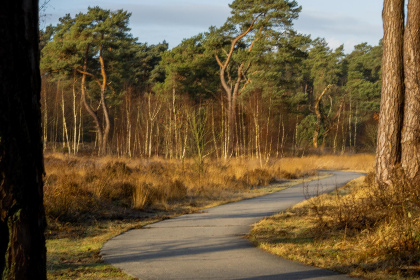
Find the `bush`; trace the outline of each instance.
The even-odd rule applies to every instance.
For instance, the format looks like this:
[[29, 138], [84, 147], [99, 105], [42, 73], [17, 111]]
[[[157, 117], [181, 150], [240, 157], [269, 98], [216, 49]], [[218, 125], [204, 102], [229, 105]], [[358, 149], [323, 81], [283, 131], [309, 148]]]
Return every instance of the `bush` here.
[[185, 199], [187, 195], [187, 189], [184, 184], [181, 181], [177, 180], [175, 181], [170, 183], [162, 186], [158, 189], [161, 189], [163, 193], [162, 197], [165, 202], [169, 202], [178, 201]]
[[141, 183], [136, 186], [135, 186], [133, 194], [133, 202], [132, 207], [135, 209], [142, 210], [150, 206], [157, 200], [158, 200], [159, 196], [155, 188], [154, 188], [149, 184]]
[[76, 221], [83, 215], [90, 212], [95, 205], [95, 201], [91, 195], [83, 189], [77, 181], [71, 176], [66, 175], [62, 177], [52, 176], [51, 181], [47, 178], [44, 188], [44, 202], [46, 211], [46, 215], [55, 219], [62, 221]]
[[253, 169], [255, 170], [247, 171], [240, 180], [246, 183], [247, 186], [253, 188], [251, 187], [263, 186], [267, 185], [275, 181], [275, 179], [267, 170], [259, 169]]
[[[317, 226], [314, 230], [317, 234], [317, 238], [329, 238], [327, 233], [334, 234], [341, 231], [346, 236], [355, 238], [360, 237], [364, 245], [365, 254], [369, 255], [382, 260], [377, 264], [385, 266], [394, 271], [403, 266], [419, 265], [420, 255], [420, 187], [407, 178], [401, 170], [397, 170], [393, 175], [391, 185], [376, 185], [373, 172], [367, 175], [363, 184], [351, 190], [347, 189], [338, 190], [326, 200], [322, 198], [315, 198], [310, 200], [312, 214], [317, 220]], [[378, 269], [374, 265], [371, 269]]]

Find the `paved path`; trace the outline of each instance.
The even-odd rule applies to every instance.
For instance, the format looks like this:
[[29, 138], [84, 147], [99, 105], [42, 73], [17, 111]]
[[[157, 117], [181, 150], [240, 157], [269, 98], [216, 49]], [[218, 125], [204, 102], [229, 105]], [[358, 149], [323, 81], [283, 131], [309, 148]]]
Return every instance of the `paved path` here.
[[104, 245], [101, 253], [105, 261], [140, 279], [157, 279], [161, 280], [172, 279], [264, 279], [348, 279], [348, 276], [337, 274], [329, 271], [307, 266], [282, 259], [254, 247], [244, 236], [250, 232], [250, 225], [266, 217], [284, 210], [305, 199], [304, 188], [312, 195], [324, 192], [329, 192], [351, 180], [364, 175], [360, 173], [355, 173], [334, 171], [332, 177], [305, 183], [305, 188], [301, 184], [273, 194], [207, 209], [204, 213], [186, 215], [149, 225], [142, 229], [132, 230], [127, 232], [112, 239]]

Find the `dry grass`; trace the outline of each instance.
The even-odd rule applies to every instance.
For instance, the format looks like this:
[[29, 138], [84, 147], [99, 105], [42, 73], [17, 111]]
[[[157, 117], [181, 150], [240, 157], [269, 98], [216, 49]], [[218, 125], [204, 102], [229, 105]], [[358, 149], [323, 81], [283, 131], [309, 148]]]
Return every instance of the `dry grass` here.
[[207, 160], [200, 172], [194, 160], [177, 161], [154, 158], [149, 160], [107, 157], [98, 158], [92, 157], [75, 157], [56, 153], [46, 155], [45, 205], [49, 225], [47, 235], [49, 278], [56, 279], [131, 279], [119, 271], [101, 262], [99, 251], [103, 243], [113, 236], [134, 227], [138, 227], [150, 220], [163, 219], [170, 216], [193, 212], [208, 207], [268, 193], [282, 189], [284, 185], [272, 184], [283, 180], [315, 175], [318, 168], [337, 169], [362, 169], [363, 164], [373, 164], [373, 157], [368, 155], [360, 155], [340, 157], [326, 156], [303, 158], [288, 158], [261, 163], [260, 160], [239, 158], [226, 161], [217, 161]]
[[227, 161], [209, 161], [205, 163], [203, 172], [198, 172], [194, 160], [181, 161], [156, 159], [148, 160], [106, 157], [100, 158], [77, 157], [65, 156], [61, 154], [51, 154], [46, 156], [45, 200], [47, 215], [51, 218], [58, 221], [70, 222], [91, 217], [112, 218], [120, 216], [124, 209], [160, 209], [169, 210], [173, 207], [178, 207], [180, 202], [191, 201], [192, 206], [201, 206], [215, 201], [236, 199], [246, 192], [282, 179], [293, 179], [316, 174], [316, 169], [368, 170], [372, 168], [374, 157], [370, 155], [340, 156], [314, 156], [303, 158], [286, 158], [279, 160], [272, 160], [262, 166], [260, 161], [256, 159], [231, 159]]
[[420, 189], [413, 185], [400, 174], [396, 174], [393, 187], [381, 187], [373, 184], [373, 175], [368, 175], [364, 181], [359, 179], [333, 193], [314, 198], [300, 204], [285, 212], [264, 220], [255, 225], [250, 238], [261, 247], [271, 252], [290, 259], [356, 276], [372, 279], [420, 279]]
[[325, 169], [330, 170], [344, 170], [353, 171], [372, 172], [374, 167], [374, 163], [375, 157], [373, 154], [358, 154], [356, 155], [335, 155], [313, 156], [290, 158], [284, 158], [280, 160], [281, 167], [284, 173], [289, 173], [299, 175], [299, 173], [309, 170]]
[[65, 157], [55, 154], [46, 156], [45, 201], [46, 211], [49, 218], [59, 222], [72, 222], [88, 220], [93, 217], [102, 219], [117, 218], [125, 214], [126, 210], [163, 210], [167, 211], [183, 205], [187, 213], [191, 210], [187, 206], [191, 202], [192, 208], [210, 203], [215, 201], [236, 199], [246, 192], [275, 181], [281, 176], [279, 169], [274, 167], [262, 169], [253, 166], [257, 164], [252, 161], [233, 160], [229, 162], [216, 162], [206, 164], [204, 173], [200, 174], [196, 173], [194, 161], [187, 161], [183, 163], [178, 161], [166, 161], [158, 159], [148, 160], [139, 160], [107, 158], [91, 158]]

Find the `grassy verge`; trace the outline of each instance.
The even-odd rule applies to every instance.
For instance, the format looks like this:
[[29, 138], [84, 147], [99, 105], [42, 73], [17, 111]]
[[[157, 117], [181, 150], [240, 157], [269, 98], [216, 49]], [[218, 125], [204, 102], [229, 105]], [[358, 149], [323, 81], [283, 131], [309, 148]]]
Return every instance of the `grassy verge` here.
[[299, 262], [369, 279], [420, 279], [420, 212], [419, 189], [398, 177], [398, 184], [391, 188], [382, 188], [373, 184], [372, 174], [366, 178], [354, 180], [344, 187], [334, 192], [303, 202], [284, 212], [263, 220], [256, 224], [251, 232], [250, 239], [258, 246], [274, 254]]
[[112, 237], [121, 233], [129, 228], [142, 226], [142, 222], [132, 221], [123, 221], [121, 222], [106, 222], [96, 225], [63, 226], [58, 235], [48, 237], [47, 243], [48, 257], [48, 279], [129, 279], [133, 279], [120, 271], [102, 262], [99, 253], [103, 243]]
[[296, 178], [315, 175], [318, 168], [336, 169], [338, 163], [342, 168], [342, 162], [348, 164], [343, 168], [360, 170], [366, 162], [366, 157], [373, 159], [369, 154], [343, 158], [337, 157], [319, 157], [272, 160], [264, 164], [257, 160], [243, 159], [207, 162], [203, 168], [198, 169], [194, 161], [174, 161], [157, 159], [147, 160], [138, 160], [118, 158], [89, 158], [64, 156], [60, 154], [49, 154], [45, 159], [47, 175], [45, 179], [45, 205], [49, 224], [47, 233], [48, 279], [133, 279], [116, 269], [103, 263], [98, 253], [104, 242], [117, 235], [132, 228], [140, 228], [146, 224], [178, 215], [194, 212], [201, 209], [270, 193], [287, 187], [296, 181], [283, 182]]

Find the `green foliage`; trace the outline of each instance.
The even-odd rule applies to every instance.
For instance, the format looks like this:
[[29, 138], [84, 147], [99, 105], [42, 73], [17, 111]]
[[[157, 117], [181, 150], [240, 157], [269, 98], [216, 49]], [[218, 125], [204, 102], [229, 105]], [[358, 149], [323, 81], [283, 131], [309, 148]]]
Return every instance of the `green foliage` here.
[[278, 31], [285, 27], [290, 27], [293, 20], [297, 18], [298, 14], [301, 10], [296, 1], [282, 0], [236, 0], [228, 6], [232, 9], [231, 16], [225, 24], [224, 29], [233, 32], [242, 32], [250, 27], [250, 25], [255, 19], [254, 30], [260, 29], [261, 27], [268, 30], [274, 30]]
[[55, 27], [48, 27], [44, 33], [44, 41], [48, 41], [42, 51], [41, 69], [45, 74], [63, 77], [72, 76], [75, 72], [81, 74], [86, 60], [90, 80], [88, 92], [94, 100], [99, 98], [97, 83], [101, 76], [100, 57], [104, 59], [108, 89], [108, 98], [115, 103], [123, 92], [123, 87], [129, 85], [140, 84], [144, 90], [149, 90], [153, 82], [163, 80], [162, 73], [155, 69], [161, 59], [161, 53], [169, 48], [167, 43], [149, 46], [137, 43], [129, 32], [128, 22], [131, 14], [123, 10], [111, 11], [96, 7], [89, 8], [87, 14], [79, 13], [73, 19], [69, 14], [60, 19], [60, 23]]
[[314, 95], [318, 95], [330, 84], [340, 85], [341, 79], [344, 74], [343, 68], [344, 49], [343, 44], [335, 50], [330, 49], [325, 39], [317, 38], [312, 42], [312, 46], [309, 52], [308, 58], [306, 62], [308, 66], [310, 80], [313, 86]]
[[131, 45], [137, 49], [133, 52], [133, 56], [127, 58], [127, 61], [130, 61], [130, 65], [127, 65], [132, 73], [131, 79], [129, 80], [129, 84], [138, 86], [142, 92], [150, 92], [154, 85], [159, 82], [163, 82], [165, 79], [165, 72], [160, 63], [162, 59], [164, 52], [168, 50], [168, 44], [164, 41], [165, 42], [155, 45], [139, 44]]
[[[246, 88], [245, 93], [257, 89], [261, 89], [265, 92], [274, 92], [280, 95], [283, 95], [291, 100], [296, 99], [295, 95], [300, 95], [295, 91], [298, 91], [304, 79], [304, 63], [308, 56], [307, 50], [311, 42], [310, 37], [295, 33], [297, 32], [290, 30], [279, 35], [275, 42], [273, 42], [274, 46], [271, 51], [264, 51], [258, 56], [258, 60], [254, 61], [252, 76], [253, 83]], [[291, 107], [294, 108], [296, 104], [291, 104]]]
[[166, 78], [163, 83], [157, 84], [157, 88], [163, 88], [169, 91], [174, 90], [180, 94], [187, 94], [197, 101], [206, 98], [212, 97], [218, 90], [218, 65], [212, 56], [207, 53], [203, 44], [204, 34], [199, 34], [189, 39], [185, 39], [180, 45], [164, 53], [159, 68], [165, 73]]
[[348, 65], [348, 80], [345, 89], [351, 94], [353, 98], [357, 100], [360, 109], [363, 115], [379, 111], [381, 90], [381, 68], [382, 46], [371, 47], [365, 43], [356, 46], [353, 52], [349, 55], [346, 58]]
[[313, 115], [308, 115], [300, 122], [297, 128], [297, 142], [300, 148], [308, 148], [312, 146], [312, 139], [314, 132], [316, 124], [316, 117]]
[[267, 69], [267, 62], [272, 60], [271, 54], [273, 49], [275, 49], [279, 40], [288, 34], [291, 29], [292, 21], [298, 17], [301, 7], [298, 7], [296, 1], [280, 0], [236, 0], [230, 5], [231, 11], [231, 15], [227, 20], [225, 24], [220, 28], [211, 27], [206, 35], [206, 49], [219, 60], [220, 66], [228, 77], [227, 85], [232, 90], [236, 87], [244, 87], [260, 74], [262, 65]]

